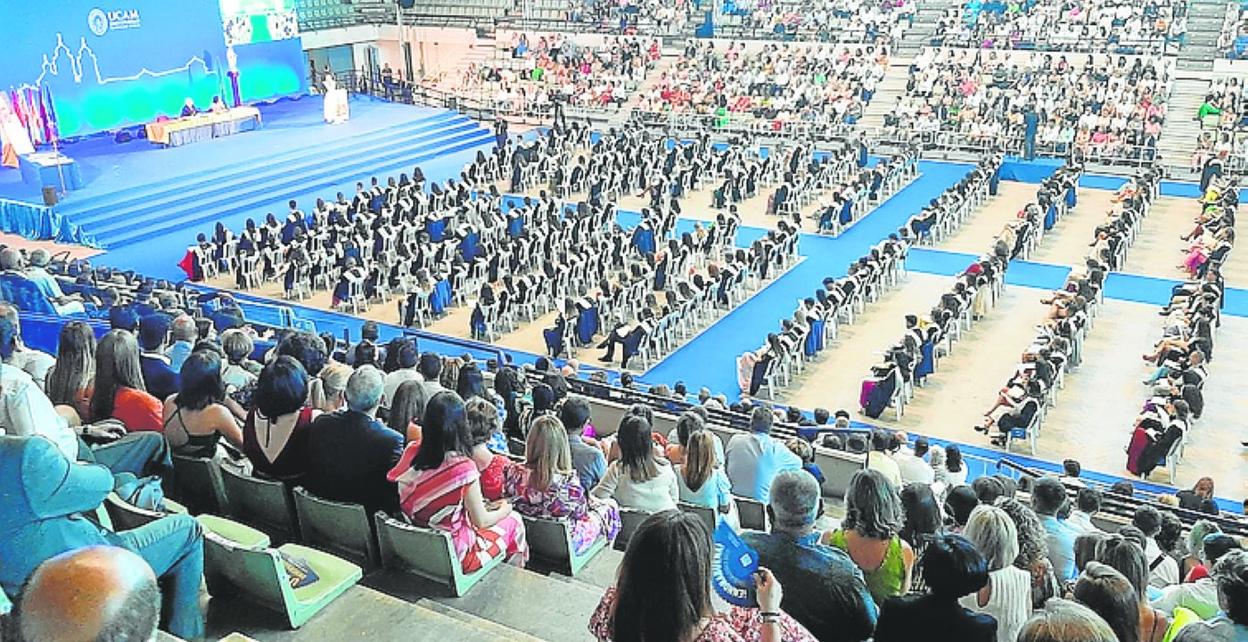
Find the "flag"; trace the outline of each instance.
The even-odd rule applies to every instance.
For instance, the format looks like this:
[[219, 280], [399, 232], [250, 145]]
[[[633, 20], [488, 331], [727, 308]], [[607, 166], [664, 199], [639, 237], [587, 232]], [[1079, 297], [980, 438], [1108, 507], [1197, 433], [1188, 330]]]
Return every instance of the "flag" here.
[[45, 112], [44, 116], [45, 124], [50, 140], [53, 142], [59, 141], [59, 134], [58, 119], [56, 113], [52, 92], [50, 86], [44, 85], [43, 87]]

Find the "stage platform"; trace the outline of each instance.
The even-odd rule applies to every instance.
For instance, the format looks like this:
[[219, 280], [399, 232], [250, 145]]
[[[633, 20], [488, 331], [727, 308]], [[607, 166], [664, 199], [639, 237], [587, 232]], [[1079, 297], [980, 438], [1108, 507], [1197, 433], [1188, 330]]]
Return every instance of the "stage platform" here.
[[[172, 149], [156, 147], [142, 139], [120, 144], [107, 137], [94, 137], [66, 146], [64, 151], [78, 162], [85, 186], [54, 207], [54, 211], [82, 231], [83, 237], [108, 250], [105, 263], [168, 279], [185, 278], [176, 264], [198, 232], [210, 233], [217, 220], [237, 231], [248, 217], [260, 219], [269, 211], [284, 217], [287, 201], [295, 198], [306, 211], [318, 197], [331, 198], [336, 191], [353, 194], [356, 181], [407, 173], [419, 164], [432, 180], [454, 177], [477, 150], [493, 145], [492, 132], [457, 112], [352, 97], [352, 120], [343, 125], [327, 125], [322, 122], [322, 101], [318, 95], [261, 106], [264, 125], [257, 131]], [[0, 171], [0, 197], [37, 204], [41, 195], [22, 183], [19, 171]]]

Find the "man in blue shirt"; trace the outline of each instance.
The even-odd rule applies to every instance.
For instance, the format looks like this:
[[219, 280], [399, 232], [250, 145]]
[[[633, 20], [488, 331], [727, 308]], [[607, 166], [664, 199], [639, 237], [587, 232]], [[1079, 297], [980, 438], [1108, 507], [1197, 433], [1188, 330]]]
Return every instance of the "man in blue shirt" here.
[[170, 515], [135, 529], [114, 533], [83, 517], [97, 510], [114, 487], [113, 474], [104, 466], [76, 464], [68, 459], [52, 442], [42, 437], [22, 437], [0, 436], [0, 573], [0, 585], [8, 595], [19, 595], [24, 582], [42, 562], [58, 555], [88, 546], [109, 545], [128, 549], [143, 558], [165, 585], [162, 595], [168, 631], [186, 640], [203, 638], [205, 621], [198, 602], [203, 573], [203, 534], [197, 521], [189, 515]]
[[862, 572], [845, 551], [819, 543], [821, 532], [815, 528], [820, 502], [820, 488], [811, 476], [801, 471], [784, 471], [776, 475], [771, 486], [771, 498], [767, 509], [772, 525], [771, 533], [748, 531], [742, 534], [743, 540], [758, 552], [760, 565], [771, 570], [781, 585], [801, 588], [785, 592], [781, 607], [822, 642], [859, 642], [871, 636], [879, 611], [866, 586]]
[[587, 444], [582, 438], [582, 433], [591, 416], [590, 408], [583, 398], [576, 396], [568, 396], [560, 409], [560, 418], [567, 432], [573, 466], [576, 470], [582, 487], [587, 492], [593, 489], [606, 472], [606, 461], [603, 452], [597, 447]]
[[726, 449], [726, 471], [734, 494], [765, 503], [769, 502], [769, 491], [773, 478], [781, 471], [801, 469], [802, 463], [799, 457], [790, 451], [781, 441], [770, 436], [773, 420], [771, 408], [760, 406], [753, 409], [750, 422], [751, 434], [738, 434], [731, 438]]
[[1055, 517], [1067, 500], [1065, 487], [1055, 477], [1042, 477], [1035, 483], [1032, 493], [1032, 505], [1046, 531], [1046, 542], [1051, 563], [1059, 580], [1064, 581], [1073, 580], [1077, 575], [1074, 560], [1074, 543], [1080, 532]]

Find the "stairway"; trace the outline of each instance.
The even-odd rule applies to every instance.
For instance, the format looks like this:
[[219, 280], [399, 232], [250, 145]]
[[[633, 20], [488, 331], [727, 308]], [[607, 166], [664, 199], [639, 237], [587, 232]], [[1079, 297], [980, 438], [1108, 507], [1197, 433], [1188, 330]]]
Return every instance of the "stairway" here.
[[382, 178], [410, 170], [419, 163], [491, 142], [494, 136], [470, 118], [448, 111], [400, 125], [377, 130], [355, 137], [348, 146], [300, 148], [243, 163], [227, 165], [70, 202], [56, 209], [106, 248], [115, 249], [172, 231], [226, 218], [232, 214], [267, 207], [284, 213], [286, 200], [313, 195], [331, 197], [330, 190], [375, 176]]
[[931, 0], [919, 3], [912, 26], [904, 34], [902, 38], [893, 51], [894, 55], [903, 55], [910, 58], [916, 55], [923, 46], [927, 46], [936, 32], [940, 18], [946, 9], [960, 5], [958, 1], [944, 0]]
[[1181, 76], [1174, 81], [1167, 108], [1167, 117], [1157, 144], [1162, 163], [1168, 170], [1171, 176], [1181, 177], [1189, 171], [1191, 155], [1201, 131], [1200, 124], [1195, 118], [1209, 85], [1209, 81], [1202, 78], [1191, 77], [1190, 73], [1183, 77], [1184, 71], [1179, 71]]
[[903, 59], [895, 55], [890, 60], [890, 66], [883, 79], [877, 86], [877, 90], [871, 101], [864, 109], [863, 115], [856, 126], [861, 130], [867, 132], [878, 130], [883, 124], [885, 116], [893, 111], [899, 97], [905, 94], [909, 68], [912, 59], [908, 57]]
[[1180, 70], [1189, 70], [1208, 71], [1213, 69], [1213, 60], [1218, 57], [1217, 43], [1224, 21], [1228, 4], [1222, 0], [1188, 0], [1187, 43], [1178, 55], [1178, 66]]

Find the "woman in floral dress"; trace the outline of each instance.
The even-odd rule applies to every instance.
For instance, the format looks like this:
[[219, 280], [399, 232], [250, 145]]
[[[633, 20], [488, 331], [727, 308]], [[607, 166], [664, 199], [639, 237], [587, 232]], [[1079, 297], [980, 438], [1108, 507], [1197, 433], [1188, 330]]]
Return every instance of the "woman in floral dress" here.
[[572, 463], [566, 430], [558, 419], [551, 415], [541, 415], [531, 424], [527, 438], [525, 464], [509, 466], [504, 471], [503, 491], [505, 496], [511, 497], [516, 511], [526, 516], [553, 519], [567, 519], [572, 528], [572, 542], [575, 554], [583, 553], [596, 541], [604, 536], [609, 541], [613, 541], [621, 526], [618, 505], [611, 499], [600, 500], [589, 496], [581, 486]]

